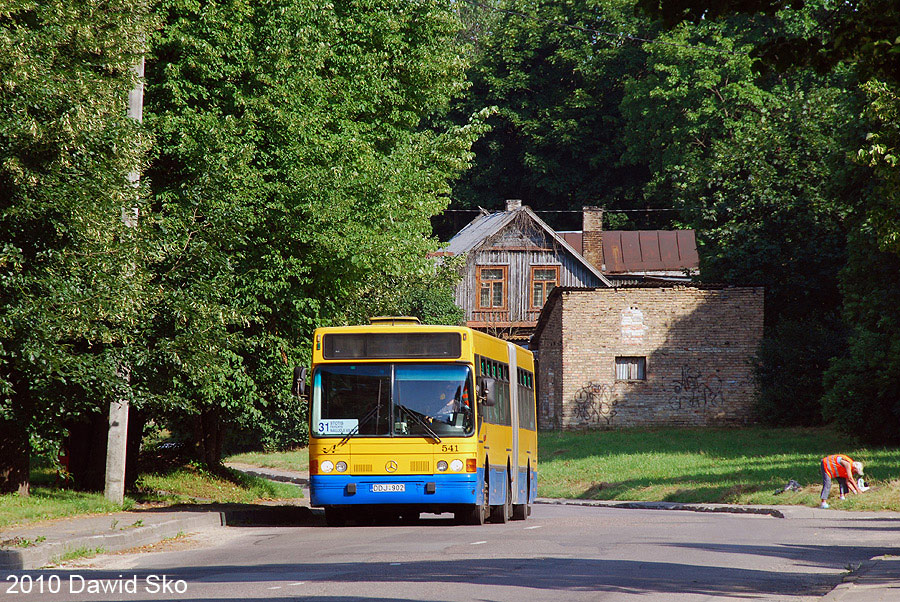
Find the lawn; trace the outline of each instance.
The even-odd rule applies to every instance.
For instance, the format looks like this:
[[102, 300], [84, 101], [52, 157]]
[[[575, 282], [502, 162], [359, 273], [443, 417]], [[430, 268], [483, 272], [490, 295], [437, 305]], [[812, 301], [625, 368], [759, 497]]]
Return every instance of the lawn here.
[[142, 502], [157, 501], [176, 503], [251, 503], [263, 500], [302, 498], [302, 490], [295, 485], [271, 481], [225, 468], [212, 472], [190, 464], [166, 472], [142, 474], [137, 481], [137, 499]]
[[156, 472], [140, 474], [137, 483], [137, 491], [131, 492], [122, 506], [108, 502], [102, 493], [83, 492], [57, 488], [47, 476], [48, 469], [39, 467], [32, 471], [34, 482], [30, 496], [21, 497], [16, 494], [0, 495], [0, 528], [37, 521], [87, 514], [108, 513], [131, 509], [142, 503], [164, 504], [189, 503], [251, 503], [263, 500], [302, 498], [302, 489], [290, 484], [273, 482], [227, 469], [211, 472], [189, 463]]
[[308, 471], [309, 467], [308, 449], [302, 449], [268, 453], [262, 452], [252, 452], [237, 454], [225, 458], [225, 462], [230, 462], [247, 464], [256, 466], [276, 469], [302, 471]]
[[129, 509], [135, 502], [128, 498], [123, 505], [114, 504], [106, 500], [103, 494], [65, 490], [42, 486], [31, 487], [31, 495], [22, 498], [16, 494], [8, 494], [0, 496], [0, 529], [11, 525], [78, 515], [116, 512]]
[[[845, 453], [865, 463], [867, 479], [872, 488], [863, 494], [841, 501], [837, 499], [837, 485], [833, 488], [830, 502], [834, 508], [853, 510], [900, 510], [900, 450], [859, 446], [831, 428], [805, 428], [785, 429], [751, 427], [732, 429], [637, 429], [613, 431], [545, 432], [539, 434], [539, 496], [544, 497], [697, 503], [818, 505], [821, 486], [818, 461], [829, 453]], [[281, 469], [308, 470], [308, 457], [306, 449], [272, 453], [256, 452], [230, 456], [227, 461]], [[802, 485], [802, 491], [777, 494], [792, 478]]]
[[[873, 488], [859, 496], [850, 495], [846, 501], [837, 500], [837, 485], [832, 490], [831, 507], [852, 510], [900, 510], [900, 450], [862, 447], [847, 442], [847, 438], [830, 429], [778, 429], [754, 427], [738, 429], [671, 429], [560, 433], [541, 433], [539, 441], [539, 495], [545, 497], [578, 498], [609, 500], [663, 501], [750, 504], [784, 504], [817, 505], [821, 488], [819, 460], [829, 453], [845, 453], [865, 463], [867, 479]], [[802, 491], [774, 494], [775, 489], [782, 489], [791, 478], [803, 485]]]

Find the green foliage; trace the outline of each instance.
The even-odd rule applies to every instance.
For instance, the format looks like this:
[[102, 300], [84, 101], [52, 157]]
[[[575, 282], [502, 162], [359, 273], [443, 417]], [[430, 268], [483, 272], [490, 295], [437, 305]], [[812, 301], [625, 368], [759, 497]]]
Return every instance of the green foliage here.
[[[59, 434], [64, 418], [129, 392], [120, 369], [124, 358], [123, 347], [132, 342], [142, 305], [144, 277], [138, 259], [143, 236], [122, 223], [123, 208], [145, 209], [140, 190], [130, 185], [127, 175], [140, 167], [149, 141], [126, 115], [128, 93], [135, 84], [134, 66], [138, 63], [151, 22], [145, 2], [104, 2], [55, 0], [44, 2], [18, 1], [0, 8], [0, 299], [0, 462], [27, 467], [28, 433]], [[27, 470], [19, 472], [19, 478], [27, 482]], [[0, 490], [17, 484], [0, 482]]]
[[[601, 2], [585, 0], [564, 3], [549, 1], [524, 3], [503, 1], [495, 2], [496, 12], [478, 6], [465, 13], [469, 33], [476, 39], [473, 63], [469, 76], [474, 85], [459, 105], [464, 115], [485, 106], [497, 106], [497, 114], [490, 119], [491, 131], [475, 145], [476, 159], [473, 169], [454, 187], [454, 194], [463, 207], [495, 206], [507, 198], [518, 198], [538, 209], [580, 209], [582, 205], [604, 205], [610, 208], [630, 207], [635, 186], [640, 184], [644, 173], [619, 161], [623, 122], [617, 108], [623, 94], [623, 74], [641, 70], [644, 53], [639, 44], [611, 35], [596, 35], [577, 27], [595, 28], [601, 31], [653, 35], [653, 25], [635, 15], [632, 1]], [[557, 23], [566, 23], [576, 27], [563, 27]]]
[[758, 416], [764, 423], [780, 426], [807, 426], [820, 424], [823, 420], [821, 400], [825, 390], [822, 376], [831, 359], [841, 354], [845, 347], [845, 338], [837, 315], [813, 315], [805, 319], [783, 318], [769, 330], [761, 345], [758, 361], [757, 375], [759, 382]]
[[668, 202], [683, 209], [682, 222], [698, 230], [702, 278], [707, 281], [764, 285], [766, 292], [766, 334], [759, 358], [760, 417], [776, 425], [811, 425], [820, 422], [821, 378], [829, 359], [841, 349], [843, 329], [837, 320], [840, 299], [834, 274], [845, 258], [845, 218], [849, 212], [844, 197], [862, 177], [845, 159], [860, 129], [847, 126], [847, 118], [857, 107], [857, 97], [846, 89], [846, 77], [821, 78], [806, 73], [770, 80], [758, 78], [747, 50], [758, 33], [746, 18], [680, 26], [662, 36], [667, 43], [648, 48], [648, 69], [639, 77], [629, 77], [622, 109], [629, 122], [625, 160], [645, 164], [652, 175], [644, 191], [654, 204]]
[[408, 282], [406, 290], [400, 299], [398, 309], [391, 314], [418, 317], [423, 324], [461, 325], [465, 324], [465, 312], [454, 302], [454, 288], [459, 279], [459, 272], [458, 268], [461, 258], [444, 258], [443, 262], [435, 267], [433, 272], [424, 272], [418, 281]]
[[[896, 371], [896, 263], [900, 248], [897, 218], [900, 213], [900, 179], [897, 160], [900, 137], [898, 133], [900, 66], [900, 5], [890, 0], [858, 0], [839, 7], [824, 2], [796, 3], [768, 0], [731, 1], [687, 0], [642, 0], [641, 6], [671, 24], [687, 19], [698, 25], [732, 18], [737, 13], [771, 16], [777, 23], [806, 25], [768, 36], [755, 42], [756, 67], [763, 71], [781, 71], [790, 79], [807, 66], [832, 76], [849, 71], [865, 83], [861, 88], [868, 106], [863, 110], [838, 111], [839, 120], [832, 122], [835, 131], [868, 129], [864, 142], [860, 135], [841, 145], [858, 165], [867, 167], [848, 178], [847, 171], [827, 161], [828, 169], [817, 175], [841, 185], [832, 204], [852, 237], [848, 260], [834, 263], [842, 267], [841, 289], [848, 340], [847, 351], [835, 360], [828, 372], [823, 403], [826, 418], [835, 420], [846, 432], [863, 433], [870, 441], [896, 441], [898, 415]], [[857, 84], [851, 78], [842, 84], [849, 93], [858, 94]], [[820, 112], [808, 113], [816, 119], [804, 119], [801, 124], [816, 123]]]
[[851, 237], [850, 260], [841, 274], [841, 284], [845, 302], [845, 319], [852, 329], [852, 334], [845, 354], [836, 359], [828, 370], [826, 383], [828, 391], [823, 401], [823, 410], [827, 419], [835, 421], [842, 429], [873, 442], [882, 443], [900, 441], [900, 257], [895, 253], [880, 251], [877, 247], [877, 238], [871, 230], [862, 230]]
[[866, 198], [865, 217], [879, 239], [879, 248], [900, 255], [900, 223], [897, 218], [900, 213], [900, 87], [876, 80], [871, 80], [862, 86], [870, 103], [865, 112], [871, 129], [866, 138], [866, 145], [857, 152], [857, 161], [872, 168], [876, 179], [874, 192]]
[[437, 130], [426, 128], [464, 86], [463, 50], [458, 43], [459, 23], [437, 1], [318, 4], [307, 0], [281, 0], [264, 5], [238, 1], [209, 2], [202, 6], [173, 0], [160, 0], [157, 7], [167, 20], [152, 42], [152, 58], [148, 63], [147, 124], [160, 142], [147, 172], [157, 209], [158, 254], [152, 267], [159, 296], [146, 334], [151, 351], [140, 375], [149, 402], [165, 396], [164, 415], [179, 422], [186, 415], [211, 414], [271, 447], [288, 447], [306, 443], [305, 409], [289, 396], [292, 366], [306, 362], [311, 331], [318, 325], [361, 322], [371, 315], [390, 312], [431, 287], [447, 287], [426, 255], [438, 246], [430, 236], [430, 218], [448, 204], [449, 180], [468, 165], [470, 144], [484, 129], [477, 114], [467, 124]]
[[813, 15], [813, 26], [800, 31], [780, 32], [761, 41], [754, 53], [760, 58], [761, 67], [786, 70], [798, 67], [813, 67], [820, 71], [827, 71], [842, 63], [855, 65], [865, 79], [872, 77], [897, 81], [900, 77], [900, 40], [896, 37], [900, 28], [900, 7], [892, 0], [854, 0], [838, 5], [820, 0], [809, 2], [795, 2], [787, 0], [639, 0], [639, 6], [652, 16], [660, 17], [669, 27], [686, 20], [697, 23], [731, 17], [735, 14], [764, 15], [775, 17], [784, 22]]

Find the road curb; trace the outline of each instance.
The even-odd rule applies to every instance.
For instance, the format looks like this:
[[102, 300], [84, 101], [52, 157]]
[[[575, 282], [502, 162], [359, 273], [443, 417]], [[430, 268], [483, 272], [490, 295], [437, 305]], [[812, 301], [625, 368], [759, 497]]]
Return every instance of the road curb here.
[[627, 509], [658, 510], [673, 510], [697, 512], [767, 515], [776, 518], [785, 518], [784, 513], [777, 509], [769, 507], [714, 505], [676, 503], [672, 502], [616, 502], [597, 500], [578, 500], [554, 498], [538, 498], [535, 503], [551, 505], [586, 506]]
[[870, 559], [844, 578], [831, 592], [821, 598], [821, 602], [883, 602], [897, 600], [897, 589], [900, 589], [896, 581], [897, 571], [889, 564], [898, 562], [896, 558], [882, 555]]
[[65, 541], [51, 542], [43, 542], [34, 546], [20, 549], [0, 549], [0, 569], [9, 570], [32, 570], [56, 563], [61, 558], [67, 554], [81, 550], [96, 550], [101, 549], [103, 553], [114, 552], [154, 544], [181, 534], [211, 528], [221, 527], [226, 523], [222, 512], [203, 512], [158, 523], [106, 534], [92, 535], [74, 537]]

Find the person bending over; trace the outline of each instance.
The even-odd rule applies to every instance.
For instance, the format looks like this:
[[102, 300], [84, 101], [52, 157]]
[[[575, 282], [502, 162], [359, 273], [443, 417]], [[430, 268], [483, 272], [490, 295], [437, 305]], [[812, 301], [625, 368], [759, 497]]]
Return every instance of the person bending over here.
[[833, 454], [822, 459], [820, 466], [823, 482], [823, 486], [821, 494], [821, 508], [828, 508], [827, 499], [830, 493], [833, 479], [838, 481], [840, 499], [844, 500], [848, 490], [858, 494], [860, 491], [853, 477], [853, 472], [863, 475], [863, 463], [852, 460], [849, 456], [842, 454]]

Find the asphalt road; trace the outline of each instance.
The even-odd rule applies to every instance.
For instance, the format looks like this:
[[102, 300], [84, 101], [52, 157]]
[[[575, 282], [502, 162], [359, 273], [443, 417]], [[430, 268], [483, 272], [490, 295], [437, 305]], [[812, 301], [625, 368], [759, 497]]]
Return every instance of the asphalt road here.
[[[217, 529], [148, 553], [110, 555], [53, 571], [31, 571], [32, 593], [2, 597], [11, 600], [175, 600], [305, 600], [331, 602], [340, 600], [519, 601], [529, 600], [654, 601], [743, 600], [816, 600], [829, 591], [850, 571], [872, 557], [887, 553], [900, 554], [897, 542], [900, 519], [818, 511], [813, 518], [781, 519], [765, 516], [537, 505], [528, 521], [480, 527], [454, 525], [451, 520], [425, 519], [412, 526], [325, 527], [323, 522], [304, 527], [254, 527]], [[55, 576], [58, 593], [49, 593], [51, 576]], [[37, 593], [36, 580], [43, 575], [43, 595]], [[107, 594], [91, 592], [94, 587], [107, 590]]]

